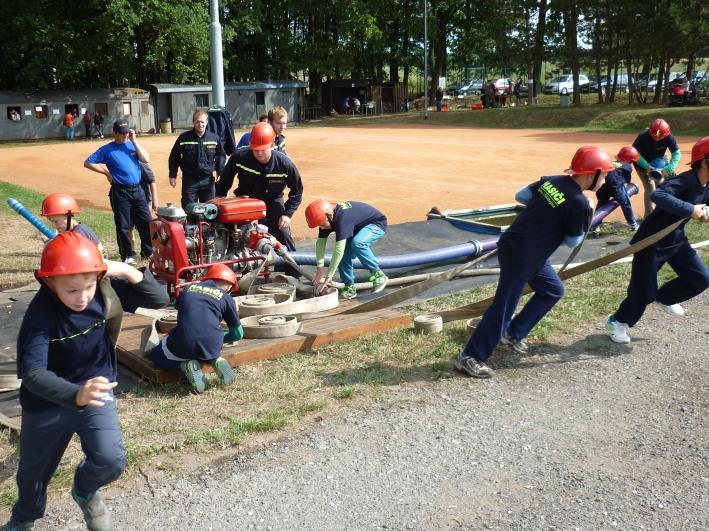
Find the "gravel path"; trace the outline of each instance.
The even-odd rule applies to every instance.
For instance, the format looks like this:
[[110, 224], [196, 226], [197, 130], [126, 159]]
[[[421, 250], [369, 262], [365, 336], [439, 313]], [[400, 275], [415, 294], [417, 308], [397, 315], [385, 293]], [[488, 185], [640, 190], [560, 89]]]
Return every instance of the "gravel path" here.
[[[547, 346], [533, 345], [528, 356], [519, 358], [506, 351], [492, 359], [498, 370], [492, 381], [478, 381], [454, 374], [436, 383], [415, 383], [387, 390], [382, 401], [348, 409], [320, 422], [315, 421], [247, 451], [237, 450], [230, 460], [201, 469], [199, 474], [150, 485], [140, 478], [129, 492], [109, 494], [116, 529], [473, 529], [500, 528], [567, 529], [705, 529], [709, 528], [708, 389], [709, 292], [687, 304], [691, 315], [675, 319], [652, 307], [635, 330], [632, 346], [613, 345], [606, 337], [604, 322], [579, 326], [578, 333]], [[70, 505], [59, 509], [56, 504], [40, 529], [75, 529], [79, 523], [78, 509]]]

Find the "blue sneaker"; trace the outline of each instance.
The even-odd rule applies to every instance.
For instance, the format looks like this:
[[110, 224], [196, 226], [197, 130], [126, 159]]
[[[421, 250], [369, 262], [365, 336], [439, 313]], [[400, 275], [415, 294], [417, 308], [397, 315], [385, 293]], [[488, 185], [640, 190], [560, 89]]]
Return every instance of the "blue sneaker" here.
[[222, 357], [218, 357], [210, 362], [210, 363], [218, 377], [221, 382], [225, 385], [229, 385], [233, 383], [236, 379], [236, 373], [233, 368], [229, 365], [228, 361]]
[[189, 360], [181, 363], [181, 370], [185, 375], [193, 391], [198, 394], [204, 392], [208, 385], [208, 380], [202, 371], [199, 361], [195, 360]]

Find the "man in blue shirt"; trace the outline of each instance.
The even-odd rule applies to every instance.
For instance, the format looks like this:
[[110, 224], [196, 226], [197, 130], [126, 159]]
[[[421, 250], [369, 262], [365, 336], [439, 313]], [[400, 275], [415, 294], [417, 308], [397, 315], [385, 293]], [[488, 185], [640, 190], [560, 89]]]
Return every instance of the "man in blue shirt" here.
[[675, 138], [671, 133], [670, 125], [665, 120], [658, 118], [651, 123], [648, 129], [638, 135], [633, 144], [639, 154], [639, 158], [634, 164], [644, 189], [644, 204], [645, 210], [644, 217], [648, 216], [654, 209], [650, 196], [662, 179], [661, 177], [658, 182], [650, 175], [654, 169], [651, 165], [658, 158], [663, 158], [669, 149], [672, 159], [661, 169], [660, 176], [665, 177], [674, 176], [676, 166], [679, 162], [681, 154], [680, 149]]
[[[684, 232], [684, 228], [689, 218], [709, 222], [709, 137], [704, 137], [695, 144], [692, 150], [691, 169], [664, 183], [651, 195], [657, 207], [643, 222], [630, 243], [635, 243], [655, 233], [684, 218], [684, 222], [671, 233], [653, 245], [636, 253], [633, 258], [632, 270], [626, 298], [615, 313], [609, 316], [607, 325], [611, 340], [618, 343], [627, 343], [631, 341], [628, 329], [638, 322], [649, 304], [656, 302], [670, 315], [681, 316], [686, 313], [680, 303], [696, 296], [709, 287], [709, 270], [690, 244]], [[657, 273], [666, 262], [678, 275], [658, 288]]]
[[141, 186], [141, 170], [138, 162], [149, 163], [149, 154], [138, 142], [134, 130], [130, 128], [126, 120], [117, 120], [113, 126], [114, 141], [101, 147], [86, 159], [84, 167], [105, 176], [110, 185], [109, 198], [114, 214], [119, 252], [121, 260], [131, 265], [136, 263], [129, 233], [131, 227], [135, 226], [139, 233], [141, 241], [141, 256], [147, 258], [153, 254], [149, 231], [151, 216], [144, 192]]
[[[561, 243], [571, 247], [579, 246], [590, 225], [593, 209], [582, 191], [587, 190], [595, 192], [603, 184], [606, 174], [614, 168], [611, 158], [603, 148], [587, 146], [578, 149], [565, 175], [545, 177], [517, 192], [516, 199], [527, 206], [500, 238], [498, 243], [500, 271], [499, 281], [494, 300], [455, 363], [456, 369], [476, 378], [490, 378], [493, 372], [485, 363], [500, 341], [519, 353], [527, 353], [525, 338], [531, 330], [561, 298], [564, 292], [563, 284], [548, 259]], [[527, 283], [535, 293], [513, 319], [514, 312]]]

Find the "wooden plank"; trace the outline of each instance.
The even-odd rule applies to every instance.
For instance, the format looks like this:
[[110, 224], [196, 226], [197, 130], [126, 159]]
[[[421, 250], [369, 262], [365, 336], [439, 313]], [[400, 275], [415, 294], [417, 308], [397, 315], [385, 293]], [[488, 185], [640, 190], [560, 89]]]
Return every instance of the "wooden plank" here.
[[[293, 336], [273, 339], [244, 339], [235, 345], [224, 348], [221, 355], [233, 366], [263, 360], [276, 358], [304, 350], [322, 347], [333, 343], [351, 340], [362, 336], [410, 326], [411, 321], [409, 316], [396, 310], [388, 308], [376, 311], [358, 314], [329, 316], [304, 322], [301, 332]], [[119, 362], [126, 366], [147, 380], [160, 383], [179, 380], [184, 377], [180, 372], [156, 368], [146, 354], [140, 351], [141, 340], [144, 330], [152, 324], [152, 318], [143, 315], [124, 314], [123, 329], [118, 341], [117, 352]], [[205, 365], [204, 372], [211, 372], [211, 367]]]

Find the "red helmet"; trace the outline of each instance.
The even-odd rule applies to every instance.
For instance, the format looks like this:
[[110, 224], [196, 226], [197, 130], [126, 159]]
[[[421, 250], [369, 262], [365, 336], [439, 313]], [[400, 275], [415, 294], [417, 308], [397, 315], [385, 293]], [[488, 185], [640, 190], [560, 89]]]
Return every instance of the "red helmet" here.
[[620, 150], [616, 156], [616, 160], [623, 162], [634, 162], [638, 161], [640, 156], [638, 152], [635, 147], [631, 146], [623, 146]]
[[692, 149], [691, 156], [691, 160], [689, 164], [691, 165], [700, 160], [709, 158], [709, 136], [707, 136], [702, 138], [696, 142]]
[[79, 207], [75, 199], [70, 195], [63, 193], [54, 193], [45, 197], [42, 203], [41, 210], [41, 214], [46, 217], [64, 215], [75, 215], [80, 211]]
[[271, 147], [276, 137], [276, 135], [271, 125], [267, 122], [258, 122], [253, 128], [249, 140], [249, 145], [251, 149], [260, 151]]
[[593, 174], [597, 171], [606, 172], [612, 171], [614, 167], [610, 156], [605, 149], [594, 146], [585, 146], [578, 149], [573, 158], [571, 163], [571, 167], [563, 172], [571, 175], [578, 174]]
[[325, 199], [316, 199], [307, 206], [305, 212], [306, 220], [309, 228], [319, 227], [326, 219], [325, 208], [331, 208], [331, 204]]
[[37, 276], [42, 278], [94, 272], [103, 273], [108, 269], [97, 246], [87, 238], [75, 232], [66, 232], [57, 235], [45, 246], [41, 258], [40, 267], [37, 271]]
[[650, 125], [649, 130], [650, 135], [653, 140], [658, 141], [670, 135], [671, 129], [669, 124], [665, 120], [658, 118], [653, 121]]
[[202, 281], [210, 279], [220, 281], [224, 281], [230, 283], [236, 291], [238, 289], [237, 276], [235, 272], [225, 264], [217, 263], [218, 264], [211, 265], [202, 279]]

